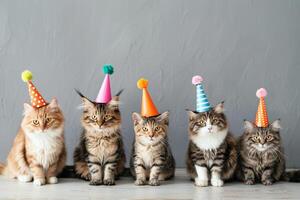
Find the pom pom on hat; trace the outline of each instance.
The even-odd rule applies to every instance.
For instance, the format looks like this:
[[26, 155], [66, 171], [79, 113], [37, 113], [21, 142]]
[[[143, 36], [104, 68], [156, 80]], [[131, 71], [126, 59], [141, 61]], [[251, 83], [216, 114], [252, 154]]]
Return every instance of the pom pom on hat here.
[[147, 88], [148, 84], [148, 80], [147, 80], [143, 78], [142, 78], [138, 80], [137, 85], [138, 88], [141, 89]]
[[198, 84], [202, 83], [203, 79], [201, 76], [197, 75], [195, 76], [193, 76], [192, 81], [193, 86], [194, 85], [198, 85]]
[[32, 81], [33, 76], [31, 72], [28, 70], [24, 70], [26, 71], [23, 71], [21, 76], [23, 81], [26, 82], [30, 81], [31, 79]]
[[258, 98], [265, 97], [267, 96], [267, 90], [265, 88], [261, 88], [257, 90], [256, 95]]
[[104, 74], [109, 74], [109, 75], [113, 74], [114, 70], [112, 65], [108, 64], [103, 66], [103, 70]]

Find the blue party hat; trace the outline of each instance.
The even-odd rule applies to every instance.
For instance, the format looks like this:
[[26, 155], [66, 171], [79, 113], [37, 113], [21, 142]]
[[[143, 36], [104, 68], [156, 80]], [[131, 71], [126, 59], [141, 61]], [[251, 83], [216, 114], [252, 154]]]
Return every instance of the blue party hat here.
[[195, 86], [196, 84], [196, 111], [199, 112], [206, 112], [210, 110], [211, 108], [211, 106], [204, 91], [202, 83], [203, 79], [202, 77], [197, 75], [192, 78], [192, 82]]

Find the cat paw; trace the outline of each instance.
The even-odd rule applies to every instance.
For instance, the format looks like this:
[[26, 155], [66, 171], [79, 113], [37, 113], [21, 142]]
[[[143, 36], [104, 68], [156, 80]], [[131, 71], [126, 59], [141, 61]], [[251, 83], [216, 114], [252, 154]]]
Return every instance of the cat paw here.
[[55, 184], [59, 182], [58, 181], [57, 177], [48, 177], [47, 179], [47, 183], [51, 184]]
[[46, 180], [43, 178], [37, 178], [39, 179], [34, 179], [34, 180], [33, 184], [37, 186], [41, 186], [46, 184]]
[[251, 185], [255, 184], [255, 181], [251, 179], [247, 179], [249, 180], [245, 180], [244, 183], [247, 185]]
[[221, 187], [224, 185], [224, 181], [220, 179], [211, 179], [211, 184], [212, 186]]
[[146, 184], [146, 180], [141, 179], [137, 179], [135, 182], [135, 185], [141, 186], [139, 185], [145, 185]]
[[30, 175], [20, 175], [19, 174], [18, 179], [20, 182], [25, 182], [23, 183], [27, 182], [31, 182], [33, 177]]
[[195, 185], [197, 186], [204, 187], [208, 186], [208, 180], [207, 179], [203, 179], [195, 178]]
[[102, 180], [91, 180], [89, 184], [90, 185], [94, 186], [101, 185], [103, 184]]
[[106, 185], [110, 186], [115, 185], [115, 180], [113, 179], [105, 179], [103, 182], [104, 185]]
[[149, 185], [154, 186], [159, 186], [160, 184], [159, 180], [157, 179], [150, 179], [149, 181]]
[[262, 183], [263, 185], [268, 186], [272, 185], [274, 182], [273, 180], [269, 179], [265, 180], [263, 180]]

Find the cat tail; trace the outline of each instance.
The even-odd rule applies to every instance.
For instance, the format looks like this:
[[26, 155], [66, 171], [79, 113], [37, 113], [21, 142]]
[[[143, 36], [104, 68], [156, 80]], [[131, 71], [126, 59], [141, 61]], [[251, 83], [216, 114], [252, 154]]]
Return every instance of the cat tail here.
[[300, 170], [294, 170], [290, 171], [286, 171], [284, 174], [282, 179], [285, 181], [292, 182], [300, 182]]
[[0, 163], [0, 175], [4, 175], [5, 173], [6, 166], [4, 164]]

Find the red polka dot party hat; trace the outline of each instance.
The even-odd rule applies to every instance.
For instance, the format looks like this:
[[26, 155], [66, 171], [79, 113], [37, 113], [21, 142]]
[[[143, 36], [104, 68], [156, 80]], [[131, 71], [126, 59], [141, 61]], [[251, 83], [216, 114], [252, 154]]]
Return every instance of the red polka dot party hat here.
[[32, 107], [37, 108], [43, 107], [43, 106], [47, 105], [47, 103], [42, 96], [38, 91], [36, 87], [33, 85], [32, 80], [33, 77], [31, 72], [27, 70], [24, 70], [22, 74], [22, 80], [28, 84], [29, 95], [31, 99], [31, 101]]

